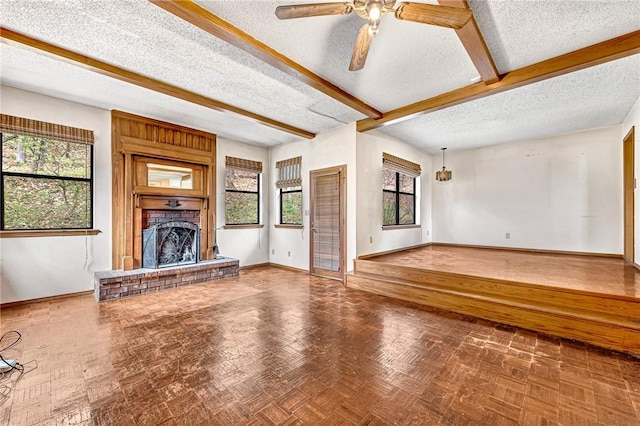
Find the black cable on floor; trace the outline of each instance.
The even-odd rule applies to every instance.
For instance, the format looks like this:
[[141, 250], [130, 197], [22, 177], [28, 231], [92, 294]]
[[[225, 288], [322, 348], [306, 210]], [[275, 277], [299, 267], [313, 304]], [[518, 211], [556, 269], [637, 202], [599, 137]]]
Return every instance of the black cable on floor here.
[[[26, 373], [35, 370], [38, 366], [37, 361], [33, 360], [25, 363], [19, 363], [17, 360], [8, 360], [3, 357], [1, 353], [12, 348], [22, 340], [22, 334], [15, 330], [11, 330], [4, 333], [0, 338], [0, 359], [10, 370], [0, 373], [0, 382], [10, 379], [14, 372], [17, 371], [19, 375], [15, 382], [16, 382]], [[12, 387], [6, 384], [0, 383], [0, 398], [7, 398], [12, 389]], [[35, 363], [35, 367], [25, 371], [25, 365]], [[13, 340], [2, 347], [2, 343], [10, 339], [13, 335]], [[13, 361], [13, 363], [8, 362]]]

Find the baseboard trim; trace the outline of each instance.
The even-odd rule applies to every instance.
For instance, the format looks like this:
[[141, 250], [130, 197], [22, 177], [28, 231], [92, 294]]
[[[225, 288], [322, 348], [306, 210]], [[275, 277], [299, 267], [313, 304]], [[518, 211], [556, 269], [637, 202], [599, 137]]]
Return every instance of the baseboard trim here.
[[303, 269], [289, 266], [276, 263], [269, 262], [268, 265], [271, 266], [295, 272], [300, 272], [308, 274], [310, 272], [307, 270]]
[[412, 249], [420, 248], [432, 245], [434, 243], [428, 242], [430, 243], [425, 243], [417, 245], [400, 248], [374, 253], [357, 256], [357, 260], [364, 260], [375, 257], [390, 254], [404, 251]]
[[255, 264], [240, 266], [239, 269], [242, 270], [256, 268], [265, 266], [269, 266], [269, 264], [268, 262], [265, 262], [261, 263]]
[[47, 302], [57, 300], [69, 298], [76, 297], [84, 295], [92, 295], [94, 290], [88, 290], [86, 291], [76, 292], [72, 293], [50, 296], [39, 298], [10, 302], [4, 303], [0, 303], [0, 309], [3, 309], [35, 303]]

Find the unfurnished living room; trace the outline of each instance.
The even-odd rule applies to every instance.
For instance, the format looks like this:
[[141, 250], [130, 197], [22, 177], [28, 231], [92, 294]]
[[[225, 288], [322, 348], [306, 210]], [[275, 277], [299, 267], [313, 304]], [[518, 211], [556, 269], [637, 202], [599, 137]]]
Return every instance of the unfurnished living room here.
[[303, 0], [0, 0], [0, 137], [0, 425], [639, 425], [640, 417], [640, 197], [636, 197], [640, 155], [640, 2], [634, 0], [355, 0], [344, 2]]

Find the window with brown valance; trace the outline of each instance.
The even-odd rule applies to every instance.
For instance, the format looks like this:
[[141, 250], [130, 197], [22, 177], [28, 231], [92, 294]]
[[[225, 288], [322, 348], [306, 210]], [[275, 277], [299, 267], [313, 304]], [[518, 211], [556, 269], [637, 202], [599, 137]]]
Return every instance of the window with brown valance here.
[[383, 226], [414, 225], [416, 221], [416, 178], [420, 176], [422, 167], [418, 164], [387, 153], [383, 153], [383, 172], [382, 176], [383, 196]]
[[15, 116], [0, 114], [0, 133], [2, 137], [2, 163], [0, 185], [2, 216], [0, 229], [6, 231], [33, 230], [87, 230], [93, 228], [93, 131], [82, 129]]
[[262, 162], [240, 158], [225, 156], [225, 163], [226, 168], [225, 175], [225, 221], [226, 225], [255, 225], [259, 224], [260, 216], [260, 178], [262, 171]]

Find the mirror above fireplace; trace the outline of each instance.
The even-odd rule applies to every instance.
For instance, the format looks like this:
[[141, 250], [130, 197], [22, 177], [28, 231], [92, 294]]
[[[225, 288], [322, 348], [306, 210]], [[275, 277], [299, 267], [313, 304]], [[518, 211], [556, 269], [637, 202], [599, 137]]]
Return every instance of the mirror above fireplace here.
[[147, 186], [168, 188], [187, 189], [193, 189], [193, 168], [181, 167], [155, 163], [147, 163]]
[[135, 155], [132, 157], [134, 164], [134, 191], [138, 194], [155, 194], [181, 196], [203, 196], [205, 192], [203, 182], [205, 169], [202, 165], [189, 163], [184, 161], [168, 160], [146, 156]]

